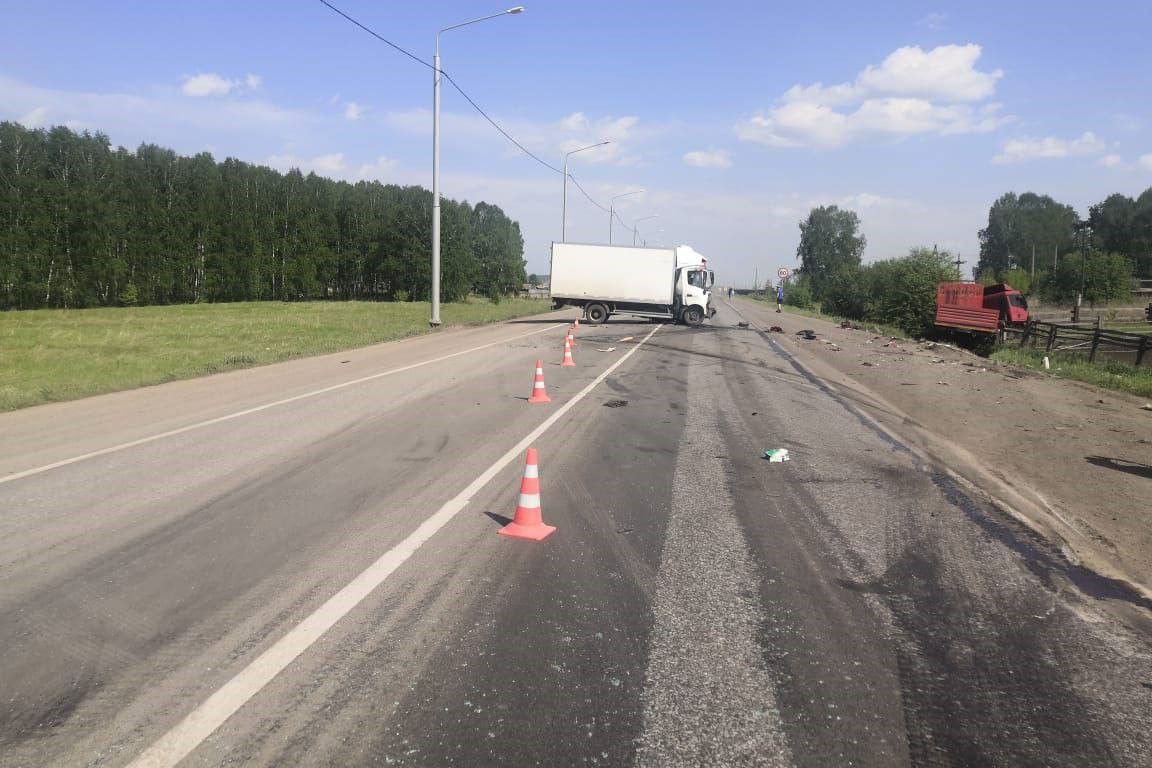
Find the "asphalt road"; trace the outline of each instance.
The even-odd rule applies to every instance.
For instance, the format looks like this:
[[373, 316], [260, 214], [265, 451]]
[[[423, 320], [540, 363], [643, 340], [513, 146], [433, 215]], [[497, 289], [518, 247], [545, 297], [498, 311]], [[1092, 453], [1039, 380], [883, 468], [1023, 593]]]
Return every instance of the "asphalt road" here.
[[[710, 325], [697, 329], [620, 321], [582, 330], [572, 369], [561, 369], [562, 314], [0, 416], [0, 766], [240, 765], [557, 766], [1152, 766], [1152, 636], [1118, 619], [1083, 580], [1075, 587], [1059, 554], [959, 488], [791, 357], [770, 335], [737, 327], [738, 315], [725, 305]], [[540, 544], [495, 535], [515, 509], [526, 444], [539, 449], [544, 518], [559, 530]], [[543, 357], [551, 405], [527, 405], [535, 359]], [[762, 451], [788, 447], [793, 461], [769, 464]]]

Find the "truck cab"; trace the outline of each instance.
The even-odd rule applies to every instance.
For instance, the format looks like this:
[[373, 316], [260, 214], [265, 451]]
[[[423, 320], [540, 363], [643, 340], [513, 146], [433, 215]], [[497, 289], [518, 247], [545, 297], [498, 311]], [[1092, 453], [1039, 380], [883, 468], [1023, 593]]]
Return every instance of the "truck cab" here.
[[700, 325], [704, 320], [715, 314], [716, 310], [711, 301], [711, 292], [715, 279], [714, 273], [702, 265], [693, 265], [678, 268], [676, 278], [674, 318], [688, 325]]
[[1029, 318], [1027, 301], [1019, 291], [1006, 284], [1002, 283], [986, 286], [983, 292], [983, 308], [988, 309], [994, 309], [998, 311], [1000, 328], [1026, 325]]

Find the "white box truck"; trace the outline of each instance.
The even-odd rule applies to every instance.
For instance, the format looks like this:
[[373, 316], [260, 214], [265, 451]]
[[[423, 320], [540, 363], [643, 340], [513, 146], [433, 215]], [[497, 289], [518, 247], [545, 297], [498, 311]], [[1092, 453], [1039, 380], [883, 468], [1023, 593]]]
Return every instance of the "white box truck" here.
[[550, 289], [554, 307], [578, 306], [583, 309], [585, 318], [592, 323], [604, 323], [613, 313], [677, 321], [697, 326], [715, 313], [709, 293], [715, 278], [701, 258], [698, 263], [683, 264], [683, 252], [678, 263], [678, 249], [568, 243], [552, 243]]

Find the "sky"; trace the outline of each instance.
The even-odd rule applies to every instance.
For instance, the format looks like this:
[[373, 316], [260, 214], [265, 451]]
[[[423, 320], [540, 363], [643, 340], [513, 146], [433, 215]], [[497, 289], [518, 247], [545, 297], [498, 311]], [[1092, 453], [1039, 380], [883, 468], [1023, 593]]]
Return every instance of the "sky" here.
[[[584, 0], [524, 0], [527, 9], [441, 34], [442, 67], [495, 122], [544, 162], [560, 168], [565, 152], [604, 140], [611, 144], [569, 156], [569, 172], [595, 202], [614, 205], [647, 245], [689, 244], [707, 256], [721, 283], [745, 286], [796, 263], [799, 223], [813, 206], [834, 204], [857, 211], [867, 242], [865, 261], [901, 256], [915, 246], [938, 244], [974, 264], [990, 204], [1005, 191], [1046, 193], [1081, 212], [1116, 191], [1133, 197], [1152, 185], [1152, 2], [1025, 1], [768, 3], [734, 0], [721, 4]], [[79, 3], [43, 1], [8, 6], [0, 34], [0, 120], [105, 132], [118, 147], [155, 143], [188, 155], [202, 151], [286, 170], [293, 167], [330, 177], [432, 187], [432, 57], [437, 29], [506, 9], [498, 0], [440, 0], [434, 3], [329, 0], [340, 9], [423, 61], [415, 61], [359, 29], [316, 0]], [[550, 243], [561, 236], [562, 175], [520, 152], [446, 82], [442, 95], [441, 191], [444, 197], [497, 204], [522, 225], [528, 272], [547, 273]], [[609, 216], [568, 183], [567, 240], [608, 242]], [[614, 242], [632, 243], [633, 233], [615, 224]]]

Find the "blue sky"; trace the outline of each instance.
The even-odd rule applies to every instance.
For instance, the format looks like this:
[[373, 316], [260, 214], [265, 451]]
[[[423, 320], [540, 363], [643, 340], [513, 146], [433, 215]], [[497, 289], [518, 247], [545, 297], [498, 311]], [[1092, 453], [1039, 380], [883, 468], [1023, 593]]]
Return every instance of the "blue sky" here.
[[[914, 245], [939, 243], [975, 263], [978, 231], [994, 198], [1007, 191], [1047, 193], [1081, 211], [1114, 191], [1134, 195], [1152, 185], [1152, 4], [1145, 2], [788, 3], [572, 2], [524, 0], [528, 10], [444, 34], [442, 65], [510, 134], [557, 167], [565, 150], [607, 138], [612, 145], [572, 156], [570, 171], [599, 203], [634, 188], [646, 191], [617, 201], [626, 222], [653, 215], [639, 227], [648, 243], [689, 244], [708, 256], [724, 282], [744, 283], [794, 263], [799, 221], [815, 204], [836, 203], [859, 212], [869, 244], [866, 260], [898, 256]], [[0, 119], [103, 130], [118, 145], [157, 144], [335, 177], [431, 186], [431, 72], [338, 17], [316, 0], [252, 3], [174, 2], [34, 3], [9, 6], [0, 35]], [[447, 86], [443, 93], [442, 190], [447, 197], [499, 204], [523, 226], [529, 271], [547, 272], [549, 244], [561, 230], [561, 177], [519, 153]], [[414, 3], [333, 0], [334, 4], [426, 61], [430, 61], [436, 29], [508, 7], [478, 0]], [[608, 237], [608, 217], [569, 186], [568, 240], [602, 242]]]

